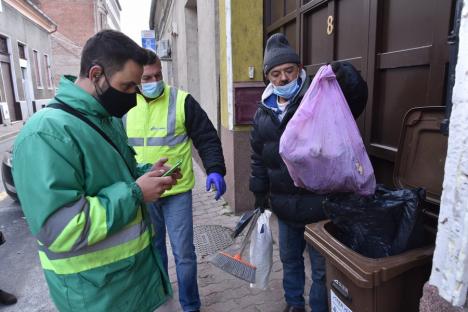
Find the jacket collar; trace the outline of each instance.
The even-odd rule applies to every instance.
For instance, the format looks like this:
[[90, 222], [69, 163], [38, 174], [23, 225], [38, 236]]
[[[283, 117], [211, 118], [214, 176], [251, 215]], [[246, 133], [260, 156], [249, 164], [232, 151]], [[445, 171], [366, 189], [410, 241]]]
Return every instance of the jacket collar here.
[[[277, 97], [278, 96], [273, 93], [273, 84], [270, 82], [265, 89], [262, 95], [261, 101], [263, 106], [275, 112], [277, 112], [278, 107], [277, 104]], [[308, 79], [306, 72], [303, 68], [299, 75], [299, 77], [301, 85], [296, 95], [290, 100], [290, 105], [289, 103], [288, 108], [301, 94], [305, 93], [304, 88]]]
[[77, 77], [73, 76], [66, 75], [61, 77], [61, 78], [58, 90], [55, 96], [68, 105], [85, 114], [95, 116], [99, 118], [107, 118], [111, 116], [104, 107], [100, 103], [97, 99], [74, 83]]

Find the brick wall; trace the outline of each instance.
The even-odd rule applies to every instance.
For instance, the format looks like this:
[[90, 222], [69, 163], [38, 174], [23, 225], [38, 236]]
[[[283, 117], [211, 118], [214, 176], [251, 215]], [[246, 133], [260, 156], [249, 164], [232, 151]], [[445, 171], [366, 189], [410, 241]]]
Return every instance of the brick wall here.
[[65, 1], [51, 0], [38, 0], [38, 6], [51, 18], [56, 22], [58, 26], [57, 31], [59, 32], [77, 44], [83, 46], [87, 39], [95, 33], [94, 0], [69, 0]]
[[79, 69], [81, 50], [87, 39], [95, 33], [95, 0], [34, 0], [34, 3], [52, 19], [58, 24], [57, 32], [52, 35], [52, 66], [54, 84], [57, 88], [61, 75], [78, 75]]
[[53, 57], [52, 68], [54, 85], [58, 88], [60, 77], [63, 75], [71, 75], [78, 76], [79, 72], [80, 59], [81, 51], [82, 47], [74, 43], [60, 33], [54, 33], [51, 40], [52, 44], [52, 49]]

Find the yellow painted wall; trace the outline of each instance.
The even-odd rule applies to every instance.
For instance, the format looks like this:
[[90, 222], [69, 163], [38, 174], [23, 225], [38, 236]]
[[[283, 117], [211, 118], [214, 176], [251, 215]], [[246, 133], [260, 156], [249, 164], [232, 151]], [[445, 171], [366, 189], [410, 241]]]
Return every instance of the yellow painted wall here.
[[[231, 0], [231, 30], [232, 52], [233, 82], [242, 82], [263, 81], [263, 72], [262, 68], [263, 58], [263, 0]], [[226, 34], [226, 19], [225, 0], [219, 0], [219, 19], [220, 25], [219, 29], [220, 39], [220, 79], [221, 123], [224, 128], [230, 127], [228, 121], [227, 84], [226, 38], [228, 34]], [[249, 79], [248, 74], [249, 66], [254, 66], [255, 70], [254, 79]], [[238, 126], [233, 130], [240, 131], [250, 131], [250, 126]]]
[[225, 4], [225, 0], [219, 0], [219, 26], [220, 58], [220, 83], [221, 119], [221, 125], [226, 128], [228, 128], [228, 114], [227, 91], [227, 76], [226, 41], [226, 21]]
[[[233, 70], [234, 82], [255, 81], [263, 81], [262, 65], [263, 61], [263, 0], [231, 0], [232, 12], [232, 35], [233, 57]], [[250, 80], [248, 76], [248, 67], [252, 65], [255, 66], [255, 74], [254, 79]]]

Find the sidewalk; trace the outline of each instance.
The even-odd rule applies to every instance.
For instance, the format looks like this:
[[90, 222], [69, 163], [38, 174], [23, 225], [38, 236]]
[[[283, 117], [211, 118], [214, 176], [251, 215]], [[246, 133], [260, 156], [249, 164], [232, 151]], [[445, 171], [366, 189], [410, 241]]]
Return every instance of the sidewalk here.
[[21, 129], [23, 125], [23, 121], [18, 121], [13, 123], [9, 125], [2, 124], [4, 125], [0, 125], [0, 142], [1, 142], [10, 138], [17, 135]]
[[[272, 216], [271, 221], [274, 241], [273, 260], [273, 268], [270, 278], [269, 289], [263, 290], [251, 289], [248, 283], [237, 279], [217, 268], [208, 262], [210, 256], [198, 257], [198, 275], [199, 289], [202, 306], [201, 311], [208, 312], [234, 312], [238, 311], [247, 312], [278, 312], [283, 311], [285, 306], [282, 287], [282, 267], [279, 257], [277, 241], [278, 234], [276, 217]], [[233, 228], [239, 217], [234, 215], [229, 207], [221, 198], [217, 203], [214, 199], [214, 193], [206, 192], [204, 188], [205, 177], [201, 169], [194, 162], [194, 168], [196, 179], [196, 184], [193, 190], [193, 210], [194, 226], [201, 225], [220, 225]], [[174, 290], [174, 298], [156, 312], [172, 312], [181, 311], [178, 299], [177, 285], [175, 267], [169, 243], [168, 242], [169, 266], [169, 274]], [[310, 265], [306, 256], [306, 294], [310, 288]], [[248, 247], [245, 252], [248, 256]], [[307, 296], [304, 301], [308, 302]]]

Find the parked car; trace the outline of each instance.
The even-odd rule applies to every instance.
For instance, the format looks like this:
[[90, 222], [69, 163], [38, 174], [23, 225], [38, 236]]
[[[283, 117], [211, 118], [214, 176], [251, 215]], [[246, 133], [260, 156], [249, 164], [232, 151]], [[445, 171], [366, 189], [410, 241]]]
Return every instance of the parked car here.
[[12, 176], [12, 152], [11, 148], [5, 152], [2, 162], [2, 166], [1, 170], [2, 174], [2, 181], [5, 191], [12, 199], [17, 200], [19, 200], [18, 199]]

